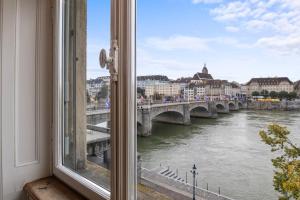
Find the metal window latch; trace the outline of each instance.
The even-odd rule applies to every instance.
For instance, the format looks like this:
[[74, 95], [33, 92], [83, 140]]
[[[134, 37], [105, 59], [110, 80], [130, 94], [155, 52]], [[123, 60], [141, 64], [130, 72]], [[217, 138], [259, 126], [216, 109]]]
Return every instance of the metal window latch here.
[[109, 57], [107, 57], [106, 52], [105, 48], [104, 50], [103, 48], [100, 52], [99, 58], [99, 61], [101, 68], [105, 68], [109, 70], [111, 77], [112, 81], [118, 81], [118, 49], [119, 51], [117, 44], [117, 40], [113, 40], [112, 42], [112, 46], [110, 50]]

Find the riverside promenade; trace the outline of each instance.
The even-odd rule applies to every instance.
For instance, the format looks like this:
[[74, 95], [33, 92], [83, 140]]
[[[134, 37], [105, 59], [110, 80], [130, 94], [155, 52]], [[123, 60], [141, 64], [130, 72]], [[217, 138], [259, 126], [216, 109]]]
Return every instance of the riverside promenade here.
[[247, 109], [252, 110], [270, 110], [287, 111], [300, 110], [300, 101], [298, 98], [297, 100], [291, 101], [283, 100], [279, 102], [261, 102], [257, 101], [249, 102], [247, 104]]
[[[192, 199], [193, 190], [193, 186], [185, 182], [183, 178], [178, 177], [177, 173], [172, 171], [168, 168], [160, 167], [154, 170], [149, 170], [141, 167], [139, 172], [137, 173], [141, 176], [138, 180], [140, 184], [159, 192], [163, 193], [175, 200], [188, 200]], [[233, 199], [220, 194], [215, 193], [211, 191], [199, 187], [195, 187], [196, 200], [233, 200]]]

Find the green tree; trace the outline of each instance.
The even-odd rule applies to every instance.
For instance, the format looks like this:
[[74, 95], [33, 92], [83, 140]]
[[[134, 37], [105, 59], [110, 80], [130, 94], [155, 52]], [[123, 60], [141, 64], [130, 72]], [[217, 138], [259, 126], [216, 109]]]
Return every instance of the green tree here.
[[260, 95], [265, 97], [265, 98], [269, 96], [269, 91], [265, 90], [262, 90], [260, 94], [262, 94]]
[[89, 93], [90, 92], [86, 91], [86, 96], [88, 105], [91, 101], [91, 98]]
[[138, 87], [137, 88], [137, 94], [141, 96], [145, 96], [145, 89]]
[[297, 93], [295, 92], [290, 92], [288, 95], [288, 99], [291, 100], [298, 98], [297, 97]]
[[289, 93], [285, 91], [281, 91], [280, 93], [279, 91], [278, 97], [281, 99], [285, 99], [289, 97]]
[[277, 98], [278, 97], [278, 93], [275, 91], [271, 91], [269, 95], [271, 98]]
[[107, 85], [103, 85], [100, 90], [97, 94], [96, 96], [97, 100], [103, 99], [107, 98], [108, 94], [108, 86]]
[[158, 94], [160, 93], [155, 92], [153, 96], [154, 100], [162, 100], [163, 96], [164, 95]]
[[273, 182], [274, 189], [280, 193], [282, 193], [278, 200], [289, 200], [291, 199], [300, 200], [300, 149], [296, 145], [292, 143], [288, 136], [290, 133], [287, 128], [276, 124], [272, 124], [268, 126], [268, 131], [263, 130], [259, 132], [259, 134], [263, 142], [270, 146], [272, 152], [276, 152], [277, 157], [274, 159], [272, 159], [272, 163], [275, 169], [274, 173]]
[[261, 94], [257, 91], [253, 91], [255, 92], [252, 92], [252, 96], [259, 96]]

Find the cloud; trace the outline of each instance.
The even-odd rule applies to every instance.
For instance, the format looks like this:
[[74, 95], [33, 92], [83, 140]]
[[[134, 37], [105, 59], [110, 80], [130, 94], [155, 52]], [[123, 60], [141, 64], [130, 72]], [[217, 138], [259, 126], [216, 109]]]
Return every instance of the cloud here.
[[288, 32], [293, 32], [297, 29], [299, 32], [300, 18], [300, 1], [292, 0], [265, 0], [261, 1], [253, 0], [246, 0], [244, 1], [235, 1], [223, 4], [218, 6], [210, 11], [215, 20], [223, 22], [227, 22], [236, 23], [248, 28], [263, 30], [267, 27], [272, 29], [274, 31], [283, 32], [287, 32], [285, 29], [282, 29], [282, 25], [285, 24], [288, 26]]
[[187, 50], [196, 51], [209, 51], [214, 50], [209, 47], [213, 44], [222, 45], [226, 45], [230, 47], [243, 48], [250, 48], [254, 46], [252, 45], [246, 44], [238, 41], [236, 38], [230, 37], [213, 37], [209, 38], [190, 36], [176, 35], [178, 36], [171, 36], [166, 38], [158, 37], [153, 37], [146, 39], [145, 44], [146, 47], [154, 48], [155, 49], [165, 51]]
[[233, 2], [231, 2], [227, 4], [223, 4], [218, 7], [213, 9], [210, 13], [214, 16], [216, 20], [221, 21], [235, 20], [241, 18], [248, 16], [250, 14], [251, 10], [249, 7], [247, 2], [237, 1]]
[[184, 58], [175, 58], [177, 59], [171, 58], [165, 58], [165, 56], [161, 55], [153, 55], [149, 52], [153, 52], [151, 51], [147, 51], [146, 49], [142, 48], [138, 48], [137, 51], [137, 74], [142, 75], [157, 74], [161, 74], [168, 75], [170, 79], [171, 78], [178, 78], [180, 73], [180, 76], [190, 76], [195, 70], [195, 66], [199, 66], [199, 63], [195, 61], [185, 61]]
[[192, 0], [192, 3], [195, 4], [203, 3], [208, 4], [220, 3], [224, 0]]
[[[299, 53], [297, 46], [298, 44], [298, 38], [300, 35], [300, 0], [240, 0], [239, 1], [235, 1], [224, 3], [213, 8], [210, 12], [214, 19], [225, 24], [225, 29], [230, 32], [237, 30], [251, 31], [249, 33], [256, 33], [253, 37], [257, 37], [257, 42], [258, 46], [270, 48], [273, 52], [275, 50], [284, 54], [288, 53]], [[230, 23], [229, 27], [226, 25]], [[236, 27], [236, 29], [230, 27]], [[278, 39], [281, 41], [276, 41]]]
[[231, 32], [235, 33], [233, 32], [239, 32], [240, 29], [238, 27], [234, 26], [227, 26], [225, 27], [226, 31]]
[[256, 45], [261, 47], [264, 48], [268, 48], [286, 55], [288, 55], [292, 53], [295, 54], [300, 54], [300, 35], [291, 35], [286, 37], [280, 36], [268, 37], [260, 38], [256, 43]]
[[184, 36], [178, 35], [176, 36], [172, 36], [168, 38], [153, 37], [151, 38], [146, 39], [146, 45], [157, 49], [164, 50], [188, 50], [201, 51], [208, 50], [207, 41], [206, 39], [198, 38], [200, 37]]

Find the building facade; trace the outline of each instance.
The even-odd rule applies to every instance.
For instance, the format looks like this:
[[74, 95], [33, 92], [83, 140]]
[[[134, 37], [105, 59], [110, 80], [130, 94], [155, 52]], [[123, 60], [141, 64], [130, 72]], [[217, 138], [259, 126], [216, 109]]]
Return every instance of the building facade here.
[[195, 99], [195, 94], [194, 89], [190, 88], [185, 88], [183, 93], [184, 95], [184, 100], [189, 101], [194, 101]]
[[298, 82], [297, 80], [294, 84], [294, 90], [297, 94], [298, 97], [300, 97], [300, 79]]
[[213, 79], [212, 75], [208, 73], [208, 70], [205, 64], [204, 66], [201, 73], [199, 72], [195, 74], [192, 78], [183, 78], [179, 79], [183, 82], [183, 81], [188, 82], [184, 89], [184, 99], [189, 101], [194, 100], [217, 100], [232, 99], [241, 98], [242, 94], [241, 87], [239, 83], [233, 82], [231, 83], [226, 80]]
[[181, 87], [179, 83], [174, 83], [170, 82], [168, 83], [158, 83], [150, 84], [145, 86], [145, 94], [148, 98], [157, 94], [165, 96], [179, 96], [181, 93]]
[[168, 77], [167, 76], [159, 75], [150, 75], [148, 76], [138, 76], [137, 79], [137, 87], [144, 89], [148, 86], [149, 86], [162, 83], [169, 83], [170, 81]]
[[208, 80], [213, 80], [213, 79], [212, 75], [208, 73], [208, 68], [207, 70], [206, 64], [205, 64], [202, 70], [202, 73], [199, 72], [195, 74], [190, 82], [193, 83], [197, 84], [201, 83], [205, 83]]
[[247, 96], [252, 96], [252, 93], [255, 91], [261, 93], [261, 91], [266, 90], [270, 92], [272, 91], [279, 92], [284, 91], [289, 92], [293, 92], [294, 90], [294, 85], [292, 81], [290, 81], [290, 79], [286, 77], [276, 77], [272, 78], [253, 78], [244, 86], [246, 86], [246, 90]]

